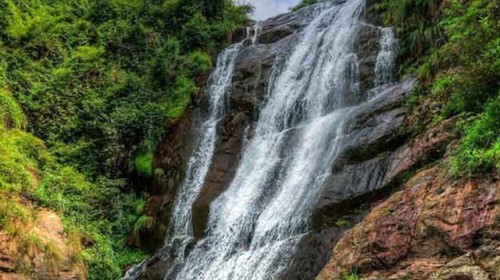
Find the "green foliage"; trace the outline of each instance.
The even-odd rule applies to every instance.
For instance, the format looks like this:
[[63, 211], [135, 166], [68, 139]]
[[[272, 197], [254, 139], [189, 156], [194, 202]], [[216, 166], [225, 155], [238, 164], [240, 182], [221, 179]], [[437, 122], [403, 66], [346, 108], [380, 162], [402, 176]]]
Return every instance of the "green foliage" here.
[[200, 13], [195, 13], [191, 19], [185, 24], [183, 26], [181, 34], [181, 37], [183, 41], [183, 47], [193, 49], [199, 49], [206, 46], [210, 43], [210, 28], [207, 21], [205, 19]]
[[48, 146], [56, 149], [61, 161], [75, 165], [78, 169], [94, 178], [103, 175], [113, 178], [123, 177], [129, 166], [133, 166], [133, 157], [140, 143], [145, 139], [157, 141], [162, 137], [165, 118], [175, 118], [182, 114], [191, 94], [197, 90], [191, 81], [212, 66], [211, 58], [224, 45], [227, 31], [246, 22], [247, 7], [235, 7], [230, 0], [206, 1], [169, 0], [157, 1], [148, 0], [50, 1], [31, 1], [5, 0], [1, 3], [0, 22], [1, 69], [9, 68], [1, 84], [11, 90], [24, 109], [30, 113], [30, 124], [35, 134], [45, 140]]
[[139, 174], [139, 175], [147, 177], [151, 177], [153, 168], [153, 158], [154, 156], [152, 152], [149, 152], [145, 154], [141, 154], [137, 156], [136, 155], [135, 162], [134, 160], [136, 170]]
[[89, 182], [84, 176], [71, 167], [61, 167], [56, 164], [49, 167], [46, 172], [44, 178], [39, 187], [32, 191], [31, 195], [39, 204], [57, 211], [63, 215], [63, 221], [67, 231], [75, 233], [89, 244], [79, 253], [80, 259], [86, 263], [90, 279], [114, 279], [121, 275], [123, 266], [139, 261], [145, 255], [125, 247], [125, 239], [128, 232], [135, 224], [140, 215], [136, 213], [136, 206], [141, 200], [137, 200], [134, 195], [123, 193], [119, 188], [123, 185], [123, 181], [101, 179], [98, 184]]
[[356, 274], [358, 273], [352, 272], [354, 273], [347, 274], [342, 276], [342, 280], [358, 280], [360, 279], [358, 275]]
[[457, 153], [452, 162], [453, 171], [458, 174], [464, 172], [487, 172], [496, 169], [500, 169], [500, 92], [496, 98], [489, 102], [485, 107], [485, 111], [477, 116], [465, 121], [461, 126], [464, 133], [463, 139], [459, 146]]
[[344, 219], [340, 219], [336, 221], [335, 224], [336, 227], [344, 228], [349, 227], [351, 223], [350, 222], [349, 220]]
[[[21, 246], [30, 247], [33, 242], [33, 236], [26, 235], [26, 227], [34, 218], [33, 210], [26, 205], [27, 201], [35, 201], [38, 206], [48, 207], [56, 211], [62, 216], [66, 230], [70, 232], [78, 232], [78, 242], [84, 239], [91, 243], [81, 253], [81, 261], [85, 262], [90, 272], [89, 279], [115, 279], [122, 273], [122, 267], [144, 257], [141, 253], [125, 248], [124, 239], [128, 231], [136, 224], [136, 220], [140, 219], [142, 213], [137, 213], [136, 205], [144, 202], [133, 195], [123, 193], [120, 189], [124, 181], [116, 181], [102, 180], [98, 183], [89, 182], [85, 177], [70, 166], [63, 166], [54, 161], [54, 157], [49, 153], [41, 140], [25, 132], [15, 129], [8, 130], [3, 128], [0, 131], [0, 230], [19, 239]], [[57, 253], [46, 245], [43, 249], [47, 256], [53, 256], [46, 260], [52, 263], [57, 263]], [[101, 278], [97, 275], [106, 275]]]
[[440, 19], [440, 12], [439, 8], [442, 0], [404, 0], [400, 1], [392, 0], [384, 0], [370, 8], [375, 12], [383, 15], [384, 24], [396, 27], [396, 32], [402, 40], [400, 46], [401, 53], [407, 63], [412, 63], [420, 56], [443, 43], [441, 36], [441, 26], [438, 24]]
[[461, 130], [464, 136], [451, 165], [457, 174], [470, 174], [489, 171], [498, 166], [498, 124], [496, 112], [500, 111], [500, 104], [497, 100], [500, 87], [500, 5], [499, 1], [477, 0], [406, 0], [402, 1], [385, 0], [371, 7], [375, 11], [381, 13], [385, 24], [395, 26], [401, 41], [401, 55], [406, 62], [401, 69], [405, 73], [418, 73], [424, 84], [412, 98], [410, 104], [414, 109], [419, 110], [418, 104], [425, 101], [429, 104], [429, 99], [439, 108], [440, 114], [434, 116], [434, 122], [453, 116], [458, 116], [461, 121]]
[[133, 228], [133, 232], [136, 237], [142, 229], [150, 227], [153, 222], [153, 218], [149, 216], [145, 215], [141, 215], [136, 221]]
[[193, 81], [183, 76], [179, 76], [176, 80], [174, 86], [174, 90], [175, 96], [169, 105], [166, 113], [166, 117], [173, 119], [180, 117], [183, 113], [185, 108], [189, 101], [191, 95], [195, 90], [196, 88]]
[[[79, 249], [75, 261], [87, 267], [88, 279], [117, 279], [123, 272], [123, 268], [145, 257], [142, 253], [128, 248], [125, 244], [129, 233], [134, 237], [141, 229], [152, 225], [154, 219], [143, 214], [144, 200], [137, 195], [127, 179], [132, 173], [148, 177], [153, 173], [153, 155], [158, 141], [163, 137], [165, 120], [178, 118], [183, 114], [192, 94], [198, 90], [193, 80], [210, 69], [216, 53], [226, 45], [227, 32], [246, 22], [250, 6], [237, 7], [229, 0], [116, 0], [74, 1], [62, 0], [44, 1], [0, 0], [0, 229], [14, 236], [23, 235], [23, 228], [17, 225], [32, 222], [36, 207], [47, 207], [59, 212], [68, 235]], [[43, 248], [50, 257], [47, 261], [56, 263], [58, 255], [48, 243]], [[35, 246], [37, 241], [29, 236], [24, 236], [28, 248]]]
[[36, 187], [41, 173], [41, 169], [46, 163], [49, 157], [46, 151], [42, 141], [33, 136], [18, 130], [8, 130], [0, 128], [0, 191], [11, 193], [18, 193], [25, 192]]
[[7, 91], [0, 88], [0, 127], [7, 128], [14, 128], [21, 129], [26, 126], [26, 120], [23, 112], [15, 100]]
[[315, 4], [319, 2], [318, 0], [301, 0], [301, 2], [299, 4], [292, 8], [293, 11], [295, 11], [305, 7], [311, 5]]

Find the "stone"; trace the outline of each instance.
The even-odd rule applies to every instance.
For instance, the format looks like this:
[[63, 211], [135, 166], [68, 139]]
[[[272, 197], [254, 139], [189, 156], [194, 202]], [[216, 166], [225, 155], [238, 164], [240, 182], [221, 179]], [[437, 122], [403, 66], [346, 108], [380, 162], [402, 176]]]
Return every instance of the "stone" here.
[[[418, 272], [414, 279], [497, 279], [499, 258], [497, 254], [482, 254], [486, 251], [496, 252], [491, 248], [498, 248], [500, 241], [498, 241], [500, 212], [500, 185], [498, 177], [492, 176], [470, 180], [456, 179], [437, 166], [420, 172], [405, 185], [402, 191], [396, 193], [373, 208], [366, 218], [352, 229], [337, 243], [328, 264], [316, 279], [338, 279], [346, 272], [355, 269], [363, 276], [369, 277], [378, 275], [388, 279], [400, 279], [395, 276]], [[468, 265], [462, 265], [465, 260]]]
[[375, 67], [380, 46], [379, 42], [381, 35], [381, 30], [377, 26], [365, 24], [361, 28], [359, 36], [355, 44], [355, 52], [358, 58], [358, 63], [360, 79], [360, 90], [365, 91], [374, 87]]
[[148, 188], [148, 193], [150, 197], [146, 200], [145, 210], [147, 214], [154, 218], [155, 223], [149, 229], [141, 231], [140, 235], [141, 243], [144, 249], [152, 252], [160, 248], [163, 244], [170, 220], [170, 216], [178, 188], [183, 180], [184, 172], [197, 136], [194, 128], [200, 121], [201, 116], [203, 112], [190, 107], [185, 113], [183, 117], [173, 123], [169, 123], [166, 132], [166, 136], [160, 144], [158, 145], [154, 160], [154, 175], [153, 182]]
[[341, 210], [354, 208], [363, 201], [370, 200], [366, 197], [386, 187], [385, 178], [390, 164], [393, 150], [402, 145], [406, 136], [402, 131], [406, 114], [400, 104], [415, 83], [415, 79], [411, 78], [389, 88], [380, 89], [383, 94], [388, 94], [390, 98], [386, 98], [381, 102], [377, 102], [366, 108], [359, 108], [363, 111], [348, 129], [349, 131], [343, 150], [340, 155], [340, 159], [336, 165], [332, 167], [332, 174], [321, 194], [313, 212], [313, 220], [315, 225], [320, 227], [329, 226], [325, 222], [345, 213]]
[[429, 160], [442, 157], [451, 141], [457, 138], [457, 134], [455, 130], [456, 118], [450, 118], [440, 123], [436, 126], [425, 132], [398, 149], [391, 157], [391, 163], [388, 169], [387, 175], [385, 179], [386, 184], [390, 183], [413, 166], [420, 163], [424, 163]]

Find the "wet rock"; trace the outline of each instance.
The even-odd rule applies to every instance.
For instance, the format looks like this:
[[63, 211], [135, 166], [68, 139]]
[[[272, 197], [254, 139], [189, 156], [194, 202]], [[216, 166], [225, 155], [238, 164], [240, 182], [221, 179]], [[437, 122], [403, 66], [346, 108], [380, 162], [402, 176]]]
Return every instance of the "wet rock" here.
[[235, 173], [238, 165], [239, 157], [243, 144], [243, 135], [248, 129], [250, 122], [249, 117], [243, 113], [239, 112], [232, 112], [227, 115], [221, 123], [219, 129], [219, 136], [216, 142], [214, 154], [212, 158], [212, 163], [206, 177], [205, 182], [201, 189], [200, 193], [193, 206], [193, 233], [196, 238], [200, 238], [203, 236], [209, 213], [210, 204], [227, 188]]
[[[500, 194], [500, 183], [498, 177], [492, 176], [475, 180], [455, 179], [437, 166], [419, 173], [407, 183], [402, 191], [396, 193], [373, 209], [366, 219], [349, 231], [335, 247], [331, 259], [317, 279], [339, 279], [343, 273], [355, 269], [368, 280], [372, 277], [382, 277], [386, 279], [399, 279], [398, 275], [413, 275], [412, 279], [498, 279], [499, 271], [498, 266], [500, 259], [493, 248], [499, 248]], [[493, 254], [483, 254], [486, 250]]]
[[355, 52], [358, 58], [358, 62], [360, 81], [360, 90], [365, 91], [374, 87], [375, 67], [380, 46], [379, 42], [382, 33], [379, 27], [373, 25], [365, 24], [361, 27], [357, 41], [355, 44]]
[[265, 45], [254, 45], [243, 50], [237, 59], [233, 79], [231, 90], [229, 97], [229, 107], [231, 111], [242, 112], [250, 116], [254, 116], [264, 98], [272, 66], [275, 58], [276, 52], [271, 46]]
[[285, 25], [283, 26], [279, 26], [275, 28], [267, 30], [263, 32], [258, 36], [258, 40], [257, 42], [261, 44], [267, 44], [276, 42], [294, 33], [294, 30], [289, 26]]
[[[260, 27], [261, 31], [258, 37], [257, 41], [264, 44], [274, 43], [284, 38], [290, 34], [303, 28], [309, 23], [311, 18], [318, 12], [315, 8], [316, 5], [312, 5], [296, 12], [292, 12], [279, 15], [268, 19], [264, 21]], [[271, 36], [268, 34], [276, 34], [279, 36]], [[290, 30], [285, 32], [284, 30]], [[262, 39], [267, 38], [269, 39]]]
[[[226, 114], [218, 128], [218, 137], [211, 166], [200, 194], [193, 206], [193, 228], [196, 237], [202, 238], [207, 221], [210, 203], [224, 191], [233, 177], [238, 164], [243, 141], [243, 135], [252, 136], [252, 128], [264, 99], [272, 68], [278, 58], [282, 58], [298, 39], [295, 34], [307, 25], [312, 17], [321, 10], [311, 6], [298, 11], [277, 16], [260, 23], [256, 44], [251, 44], [250, 39], [244, 42], [244, 48], [237, 58]], [[146, 207], [155, 219], [156, 222], [152, 230], [143, 233], [142, 239], [147, 241], [145, 247], [150, 250], [157, 249], [163, 243], [177, 189], [182, 182], [185, 167], [197, 135], [192, 131], [201, 118], [196, 114], [203, 115], [207, 108], [207, 103], [203, 94], [193, 100], [194, 109], [189, 109], [179, 121], [169, 126], [166, 137], [159, 146], [154, 165], [156, 169], [154, 184], [148, 191], [152, 197], [148, 199]], [[378, 40], [381, 31], [367, 24], [363, 29], [356, 49], [364, 73], [365, 88], [372, 84], [368, 81], [373, 74], [378, 45], [373, 42]], [[240, 41], [248, 36], [249, 28], [245, 27], [233, 31], [230, 37], [231, 41]], [[396, 115], [400, 118], [401, 111], [386, 111], [386, 115]], [[197, 80], [198, 85], [207, 80], [208, 75], [204, 75]], [[370, 137], [374, 135], [363, 135], [359, 132], [359, 142], [364, 137]], [[392, 126], [400, 126], [400, 120], [392, 122]], [[384, 115], [380, 114], [380, 121], [384, 121]], [[160, 175], [156, 175], [156, 170], [160, 170]]]
[[330, 226], [328, 220], [335, 220], [358, 205], [365, 199], [364, 195], [383, 187], [382, 183], [384, 179], [386, 171], [386, 167], [389, 159], [388, 155], [382, 155], [376, 158], [371, 159], [361, 163], [348, 165], [333, 174], [328, 182], [317, 203], [313, 212], [313, 222], [316, 228], [322, 228]]
[[158, 146], [154, 161], [154, 177], [153, 184], [148, 188], [149, 197], [145, 206], [145, 213], [154, 218], [155, 222], [151, 229], [145, 231], [141, 231], [141, 240], [145, 241], [140, 244], [147, 250], [152, 251], [162, 247], [169, 224], [171, 212], [177, 191], [184, 177], [184, 172], [196, 138], [196, 129], [192, 129], [200, 122], [200, 110], [191, 108], [186, 111], [184, 116], [176, 122], [168, 125], [166, 137]]
[[[356, 53], [359, 59], [360, 83], [361, 90], [366, 93], [356, 100], [347, 100], [349, 104], [358, 104], [364, 100], [381, 94], [386, 96], [375, 101], [368, 107], [359, 108], [362, 112], [348, 129], [344, 150], [339, 163], [332, 167], [332, 176], [313, 211], [315, 232], [309, 234], [299, 245], [296, 255], [289, 268], [281, 275], [282, 279], [311, 279], [325, 266], [332, 254], [332, 248], [342, 236], [345, 229], [334, 228], [333, 223], [340, 217], [358, 207], [362, 200], [376, 194], [391, 184], [436, 149], [450, 139], [446, 136], [439, 135], [439, 130], [434, 131], [435, 135], [403, 145], [408, 137], [403, 129], [405, 121], [404, 99], [416, 80], [410, 77], [396, 86], [380, 88], [368, 93], [367, 89], [373, 87], [375, 66], [381, 33], [379, 28], [365, 24], [356, 43]], [[246, 40], [244, 49], [238, 56], [225, 115], [218, 124], [217, 139], [211, 165], [200, 193], [193, 206], [193, 228], [195, 238], [203, 238], [211, 204], [229, 186], [238, 166], [245, 137], [251, 139], [253, 127], [265, 97], [273, 65], [279, 63], [296, 41], [295, 33], [306, 25], [314, 9], [304, 9], [299, 12], [282, 15], [263, 22], [255, 45]], [[158, 153], [155, 158], [155, 167], [162, 171], [161, 175], [155, 177], [155, 183], [149, 191], [152, 195], [148, 200], [146, 211], [154, 217], [157, 222], [153, 230], [143, 237], [151, 250], [157, 248], [163, 243], [177, 189], [182, 182], [185, 166], [193, 147], [193, 142], [196, 137], [192, 128], [196, 127], [207, 108], [206, 98], [202, 95], [195, 98], [193, 104], [196, 110], [192, 108], [176, 123], [170, 126], [167, 136], [158, 148]], [[157, 260], [149, 265], [145, 275], [149, 275], [147, 279], [157, 279], [166, 269], [165, 262]], [[398, 262], [402, 255], [389, 255], [379, 261], [378, 265]], [[396, 248], [404, 253], [409, 248], [395, 243]], [[408, 230], [395, 237], [404, 240]], [[425, 265], [412, 264], [416, 271]], [[402, 226], [411, 227], [408, 221], [401, 221]], [[401, 157], [412, 157], [407, 161], [401, 161]], [[430, 266], [435, 264], [431, 261], [426, 263]], [[367, 201], [376, 201], [370, 197]]]
[[438, 126], [434, 127], [413, 139], [393, 153], [391, 157], [391, 163], [388, 169], [384, 184], [388, 184], [392, 182], [400, 176], [406, 171], [418, 164], [422, 164], [429, 160], [440, 158], [445, 152], [446, 148], [451, 141], [457, 138], [457, 134], [455, 128], [456, 122], [456, 118], [451, 118], [440, 123]]
[[266, 32], [281, 32], [276, 30], [282, 28], [294, 29], [301, 28], [304, 24], [303, 16], [291, 13], [268, 20], [262, 26], [262, 32], [256, 44], [248, 46], [238, 55], [236, 62], [226, 115], [219, 124], [217, 139], [211, 165], [199, 195], [193, 206], [193, 231], [196, 238], [203, 237], [209, 215], [210, 205], [216, 198], [226, 190], [233, 178], [238, 165], [245, 138], [251, 138], [254, 123], [257, 119], [259, 109], [263, 103], [272, 70], [276, 57], [291, 45], [291, 40], [297, 39], [286, 35], [276, 37], [272, 40], [262, 39]]
[[363, 219], [364, 215], [363, 213], [353, 213], [355, 214], [346, 215], [342, 217], [347, 224], [336, 225], [318, 232], [312, 232], [308, 234], [299, 242], [291, 262], [287, 269], [277, 277], [277, 279], [284, 280], [293, 280], [314, 279], [322, 269], [331, 257], [331, 250], [330, 248], [340, 240], [346, 231], [354, 225], [358, 223]]
[[405, 112], [401, 105], [406, 95], [415, 83], [415, 79], [411, 78], [392, 87], [380, 90], [382, 95], [387, 95], [371, 103], [368, 107], [358, 109], [363, 111], [349, 127], [347, 136], [344, 140], [345, 146], [336, 165], [332, 167], [332, 175], [321, 194], [313, 212], [313, 221], [316, 226], [323, 227], [325, 220], [329, 220], [343, 214], [342, 209], [350, 209], [366, 199], [365, 195], [375, 192], [386, 187], [385, 178], [388, 171], [388, 167], [392, 161], [393, 150], [402, 145], [405, 138], [402, 127], [405, 119]]
[[354, 208], [362, 202], [378, 200], [382, 197], [386, 188], [400, 183], [406, 173], [424, 164], [440, 158], [444, 154], [445, 148], [456, 137], [455, 126], [455, 119], [449, 119], [434, 127], [406, 143], [406, 135], [404, 129], [405, 114], [401, 106], [401, 102], [414, 80], [405, 80], [406, 86], [396, 86], [386, 90], [392, 92], [391, 97], [377, 104], [362, 114], [350, 129], [350, 133], [345, 141], [347, 143], [339, 161], [333, 168], [331, 178], [327, 183], [313, 211], [313, 219], [316, 227], [323, 228], [328, 225], [325, 221], [333, 219], [343, 214], [343, 211]]

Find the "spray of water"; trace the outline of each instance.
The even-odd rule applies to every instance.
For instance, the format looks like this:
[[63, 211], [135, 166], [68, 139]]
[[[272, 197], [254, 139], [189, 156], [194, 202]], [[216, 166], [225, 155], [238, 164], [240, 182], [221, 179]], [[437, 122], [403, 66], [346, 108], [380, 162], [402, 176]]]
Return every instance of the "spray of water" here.
[[[225, 99], [228, 95], [236, 58], [244, 44], [237, 44], [228, 48], [219, 56], [217, 66], [206, 92], [210, 99], [209, 115], [201, 127], [199, 140], [187, 167], [186, 176], [176, 200], [165, 245], [170, 246], [176, 242], [181, 244], [176, 262], [166, 274], [164, 279], [195, 280], [256, 280], [273, 279], [286, 268], [294, 254], [297, 244], [308, 231], [311, 212], [327, 179], [331, 180], [331, 168], [346, 145], [349, 124], [360, 114], [385, 96], [380, 94], [368, 99], [360, 93], [358, 63], [354, 45], [363, 24], [364, 0], [351, 0], [316, 6], [315, 18], [300, 32], [297, 44], [275, 66], [268, 86], [267, 99], [261, 110], [252, 138], [247, 139], [235, 176], [225, 192], [211, 204], [206, 237], [196, 243], [189, 254], [185, 254], [187, 245], [192, 241], [191, 207], [199, 193], [211, 163], [217, 134], [217, 124], [224, 114]], [[375, 84], [379, 86], [394, 81], [395, 41], [392, 29], [383, 29], [380, 41], [381, 50], [377, 57]], [[248, 40], [256, 44], [260, 28], [247, 29]], [[352, 104], [353, 98], [361, 103]]]

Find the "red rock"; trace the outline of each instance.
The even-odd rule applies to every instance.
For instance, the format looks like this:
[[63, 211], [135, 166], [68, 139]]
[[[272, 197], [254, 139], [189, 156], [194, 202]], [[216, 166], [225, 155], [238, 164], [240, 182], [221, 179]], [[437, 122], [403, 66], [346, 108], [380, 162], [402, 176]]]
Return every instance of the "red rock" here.
[[396, 193], [374, 208], [365, 220], [346, 233], [333, 250], [332, 257], [317, 279], [340, 279], [343, 274], [355, 269], [366, 279], [377, 276], [382, 276], [386, 279], [405, 279], [402, 275], [412, 274], [414, 279], [500, 279], [500, 210], [500, 182], [494, 176], [473, 180], [455, 179], [437, 166], [419, 173], [407, 183], [402, 191]]

